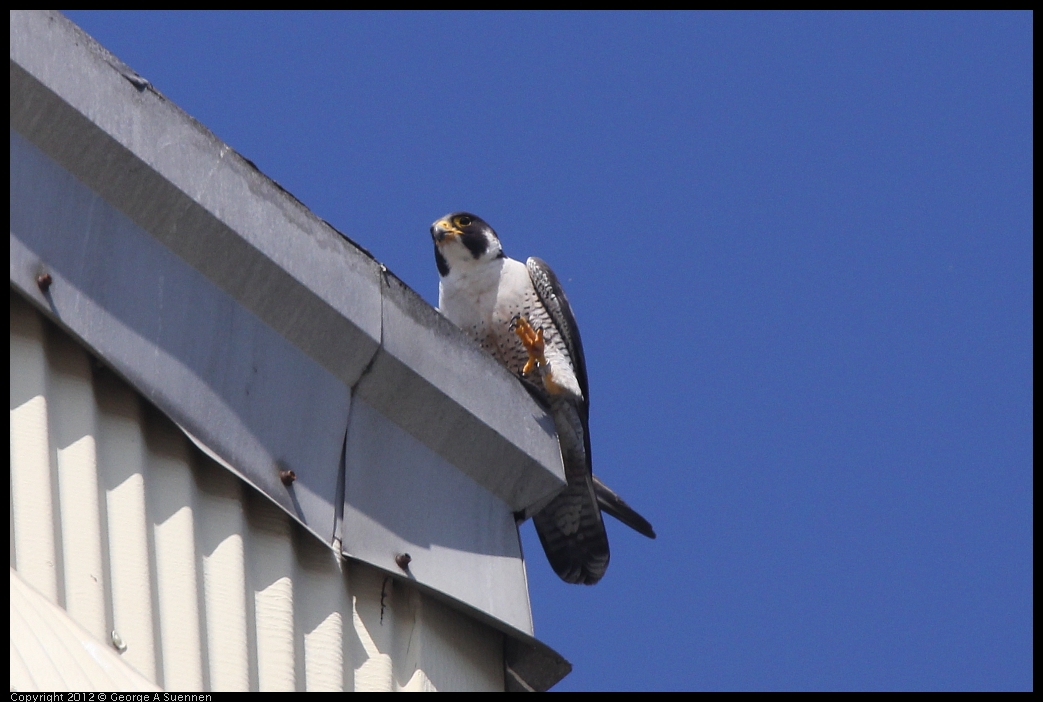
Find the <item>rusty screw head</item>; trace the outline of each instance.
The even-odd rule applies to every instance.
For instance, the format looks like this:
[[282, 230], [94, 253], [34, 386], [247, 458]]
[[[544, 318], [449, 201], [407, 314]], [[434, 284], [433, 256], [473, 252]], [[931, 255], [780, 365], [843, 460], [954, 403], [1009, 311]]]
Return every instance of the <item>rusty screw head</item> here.
[[411, 556], [407, 553], [403, 553], [396, 556], [395, 559], [396, 564], [404, 571], [408, 571], [408, 567], [411, 561]]
[[279, 473], [280, 479], [283, 484], [288, 487], [296, 480], [296, 475], [294, 471], [290, 470], [281, 470]]
[[53, 281], [52, 276], [48, 273], [43, 273], [37, 277], [36, 281], [39, 288], [42, 292], [46, 293]]

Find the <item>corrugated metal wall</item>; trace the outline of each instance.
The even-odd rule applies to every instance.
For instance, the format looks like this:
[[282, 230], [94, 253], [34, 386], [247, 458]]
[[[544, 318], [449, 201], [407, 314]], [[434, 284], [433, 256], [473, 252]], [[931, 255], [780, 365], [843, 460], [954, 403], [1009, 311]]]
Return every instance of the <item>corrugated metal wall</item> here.
[[503, 635], [369, 566], [345, 562], [257, 492], [200, 452], [171, 421], [12, 291], [11, 296], [11, 492], [11, 566], [29, 583], [103, 643], [117, 637], [127, 645], [121, 659], [167, 690], [503, 690]]

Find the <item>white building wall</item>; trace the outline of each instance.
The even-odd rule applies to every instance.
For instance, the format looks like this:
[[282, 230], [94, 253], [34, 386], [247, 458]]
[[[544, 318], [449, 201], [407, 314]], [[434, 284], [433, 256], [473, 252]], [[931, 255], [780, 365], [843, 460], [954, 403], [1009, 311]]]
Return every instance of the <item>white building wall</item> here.
[[121, 658], [146, 678], [169, 690], [504, 690], [503, 634], [446, 606], [404, 581], [364, 564], [345, 561], [251, 487], [201, 453], [170, 420], [13, 291], [11, 297], [11, 493], [11, 564], [23, 579], [107, 647], [114, 638], [126, 645]]
[[114, 648], [103, 644], [69, 617], [66, 612], [49, 601], [25, 582], [14, 569], [10, 569], [10, 692], [86, 691], [135, 692], [161, 690], [124, 662]]

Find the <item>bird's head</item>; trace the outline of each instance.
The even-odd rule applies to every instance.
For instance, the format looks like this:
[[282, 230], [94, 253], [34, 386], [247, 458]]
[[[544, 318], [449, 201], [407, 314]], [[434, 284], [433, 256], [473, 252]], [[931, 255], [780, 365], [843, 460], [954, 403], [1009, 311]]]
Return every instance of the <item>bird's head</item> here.
[[442, 277], [447, 276], [452, 268], [457, 266], [470, 267], [505, 257], [496, 232], [480, 217], [466, 212], [455, 212], [442, 217], [432, 224], [430, 230], [435, 248], [435, 257], [439, 272]]

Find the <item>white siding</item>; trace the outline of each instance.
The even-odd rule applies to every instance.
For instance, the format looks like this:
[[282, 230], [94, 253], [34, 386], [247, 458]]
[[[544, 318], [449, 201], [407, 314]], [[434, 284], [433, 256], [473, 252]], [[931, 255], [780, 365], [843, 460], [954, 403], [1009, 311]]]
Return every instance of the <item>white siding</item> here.
[[267, 499], [201, 453], [170, 420], [13, 292], [11, 298], [11, 564], [23, 579], [109, 649], [113, 630], [127, 646], [122, 659], [149, 680], [169, 690], [503, 690], [503, 635], [370, 566], [342, 560]]
[[114, 649], [99, 642], [88, 632], [71, 619], [65, 611], [53, 604], [31, 587], [11, 568], [10, 573], [10, 688], [12, 692], [87, 691], [151, 691], [159, 689], [123, 661]]

